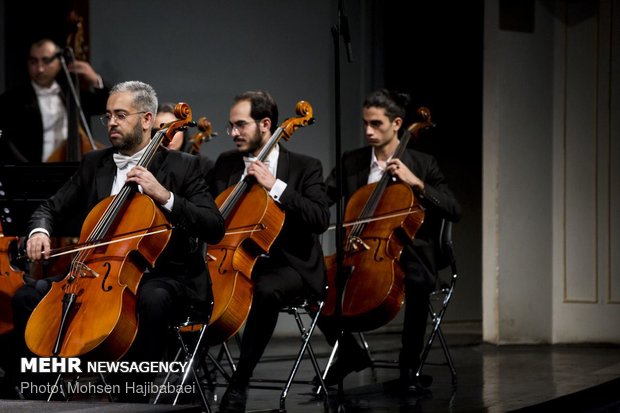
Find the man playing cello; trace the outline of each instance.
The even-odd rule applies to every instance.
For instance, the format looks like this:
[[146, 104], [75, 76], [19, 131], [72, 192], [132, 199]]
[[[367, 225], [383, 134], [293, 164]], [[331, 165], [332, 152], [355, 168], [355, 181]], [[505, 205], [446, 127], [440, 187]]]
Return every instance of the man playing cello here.
[[[72, 213], [83, 219], [102, 200], [123, 190], [126, 183], [136, 185], [143, 194], [148, 195], [161, 210], [173, 229], [169, 240], [153, 267], [149, 266], [141, 278], [137, 293], [136, 311], [139, 321], [138, 334], [123, 359], [133, 361], [159, 361], [164, 356], [167, 328], [175, 319], [192, 311], [207, 319], [211, 309], [212, 295], [210, 280], [203, 256], [202, 242], [218, 242], [224, 234], [224, 221], [208, 191], [200, 172], [198, 158], [182, 152], [156, 149], [148, 168], [138, 165], [145, 151], [150, 150], [151, 130], [157, 108], [157, 95], [150, 85], [137, 81], [119, 83], [111, 90], [102, 122], [106, 124], [112, 147], [91, 152], [85, 155], [76, 174], [51, 198], [46, 201], [34, 212], [29, 224], [28, 257], [34, 261], [50, 255], [49, 237], [60, 219]], [[23, 339], [29, 317], [50, 287], [52, 281], [48, 279], [22, 287], [16, 294], [13, 301], [15, 325], [21, 339], [18, 345], [21, 357], [29, 354]], [[125, 401], [148, 401], [148, 397], [137, 394], [121, 394], [119, 399]], [[154, 377], [144, 376], [134, 378], [143, 382]], [[129, 380], [124, 377], [111, 379], [120, 382]]]
[[[436, 278], [434, 255], [434, 238], [440, 232], [435, 228], [442, 218], [457, 222], [461, 214], [461, 208], [450, 189], [434, 157], [408, 148], [398, 159], [393, 156], [398, 146], [409, 99], [408, 95], [392, 92], [384, 89], [372, 92], [363, 103], [363, 123], [368, 146], [344, 153], [342, 159], [342, 190], [344, 199], [348, 200], [361, 187], [378, 181], [387, 172], [395, 180], [409, 185], [425, 210], [425, 219], [412, 242], [405, 244], [399, 263], [405, 275], [404, 283], [406, 303], [402, 336], [402, 347], [399, 359], [400, 381], [404, 390], [419, 391], [421, 383], [417, 382], [415, 376], [423, 346], [428, 313], [429, 293], [434, 289]], [[325, 385], [333, 385], [353, 371], [359, 371], [371, 364], [365, 350], [360, 347], [350, 331], [344, 331], [339, 348], [339, 357], [324, 379]], [[330, 344], [334, 344], [338, 337], [338, 326], [329, 318], [320, 317], [318, 324]], [[326, 180], [330, 199], [334, 204], [338, 198], [335, 169]]]
[[278, 117], [278, 108], [272, 97], [265, 91], [248, 91], [236, 97], [229, 113], [229, 135], [233, 138], [237, 148], [220, 155], [207, 178], [210, 190], [216, 196], [248, 175], [254, 184], [263, 187], [286, 214], [284, 224], [267, 256], [260, 256], [251, 275], [254, 286], [253, 300], [242, 337], [238, 366], [220, 403], [220, 412], [245, 412], [248, 383], [275, 329], [280, 309], [296, 298], [322, 294], [325, 277], [325, 270], [322, 251], [317, 236], [326, 230], [329, 223], [329, 212], [320, 160], [288, 151], [284, 146], [275, 145], [263, 163], [255, 158], [270, 139], [277, 127]]

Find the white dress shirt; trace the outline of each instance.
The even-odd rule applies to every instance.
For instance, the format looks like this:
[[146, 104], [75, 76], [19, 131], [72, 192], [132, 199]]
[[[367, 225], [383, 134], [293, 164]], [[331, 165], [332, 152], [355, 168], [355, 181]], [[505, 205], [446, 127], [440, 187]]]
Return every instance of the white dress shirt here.
[[370, 184], [379, 181], [385, 172], [388, 161], [392, 159], [392, 156], [389, 157], [387, 161], [382, 161], [378, 160], [376, 156], [374, 148], [373, 147], [372, 152], [370, 170], [367, 183]]
[[68, 120], [65, 106], [60, 96], [61, 88], [55, 80], [49, 88], [43, 88], [32, 81], [32, 83], [37, 99], [42, 118], [43, 132], [43, 148], [41, 161], [45, 162], [53, 152], [61, 143], [67, 139], [68, 129]]

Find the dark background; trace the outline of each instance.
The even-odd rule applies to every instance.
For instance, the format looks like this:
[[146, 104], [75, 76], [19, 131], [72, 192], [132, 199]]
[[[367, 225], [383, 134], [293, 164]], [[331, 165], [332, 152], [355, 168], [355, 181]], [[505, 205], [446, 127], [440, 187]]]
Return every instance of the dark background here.
[[[223, 127], [231, 98], [245, 81], [276, 92], [283, 116], [291, 112], [292, 102], [308, 95], [321, 104], [317, 124], [304, 133], [314, 139], [291, 141], [289, 148], [321, 158], [326, 175], [334, 165], [335, 151], [334, 61], [330, 30], [336, 23], [337, 0], [315, 5], [280, 1], [236, 2], [229, 3], [155, 0], [143, 2], [103, 1], [96, 0], [77, 2], [62, 0], [35, 4], [1, 0], [0, 5], [4, 30], [3, 61], [0, 76], [6, 86], [27, 78], [26, 61], [29, 43], [46, 35], [63, 45], [72, 27], [67, 22], [68, 11], [75, 7], [85, 17], [92, 64], [108, 83], [114, 83], [136, 77], [153, 84], [160, 94], [160, 100], [174, 100], [177, 94], [183, 99], [201, 89], [216, 90], [213, 86], [197, 84], [190, 91], [181, 83], [184, 76], [204, 64], [206, 73], [221, 65], [247, 65], [252, 78], [219, 76], [216, 80], [217, 88], [225, 89], [226, 98], [220, 102], [215, 98], [194, 99], [192, 107], [206, 106], [205, 113], [217, 113], [215, 129], [220, 135], [208, 150], [213, 159], [223, 150], [232, 148]], [[421, 105], [429, 107], [436, 127], [413, 145], [435, 155], [463, 208], [463, 220], [453, 229], [461, 278], [449, 318], [481, 320], [481, 230], [483, 1], [344, 1], [344, 12], [349, 17], [354, 62], [348, 63], [341, 42], [342, 112], [343, 149], [350, 149], [364, 144], [360, 118], [361, 100], [374, 88], [385, 87], [411, 93], [414, 108]], [[322, 59], [316, 79], [306, 76], [293, 83], [277, 75], [316, 65], [317, 56]], [[272, 67], [256, 67], [251, 53], [237, 45], [246, 42], [250, 51], [264, 50], [274, 55]], [[300, 36], [297, 50], [291, 51], [290, 27], [306, 27], [321, 26], [306, 38]], [[136, 54], [138, 62], [118, 61], [113, 45], [119, 45]], [[176, 55], [183, 57], [172, 71], [168, 65], [158, 71], [156, 61]], [[271, 35], [269, 44], [259, 44], [261, 34], [253, 30], [253, 23]], [[154, 39], [153, 50], [143, 51], [140, 43], [145, 37]], [[187, 38], [193, 33], [206, 33], [200, 40]], [[147, 53], [156, 58], [146, 63], [140, 53]], [[148, 63], [148, 70], [132, 69]], [[194, 24], [203, 18], [204, 26]], [[303, 9], [318, 6], [321, 10]], [[266, 10], [258, 16], [255, 10]], [[175, 46], [168, 48], [167, 39]], [[315, 46], [321, 46], [313, 55]]]

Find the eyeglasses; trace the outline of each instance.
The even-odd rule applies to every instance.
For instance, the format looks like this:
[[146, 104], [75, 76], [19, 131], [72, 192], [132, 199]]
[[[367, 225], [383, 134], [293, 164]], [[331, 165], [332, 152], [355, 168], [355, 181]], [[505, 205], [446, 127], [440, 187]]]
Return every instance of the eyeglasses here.
[[109, 113], [100, 117], [99, 118], [101, 123], [105, 126], [107, 126], [112, 119], [116, 119], [118, 122], [122, 122], [126, 120], [129, 116], [138, 114], [149, 113], [145, 111], [139, 111], [141, 112], [130, 113], [120, 112], [115, 114], [111, 114]]
[[[248, 122], [241, 120], [233, 123], [229, 123], [228, 127], [226, 129], [227, 134], [231, 136], [233, 135], [233, 131], [236, 129], [238, 133], [241, 133], [248, 125], [252, 123], [252, 122]], [[252, 121], [255, 123], [259, 124], [257, 123], [260, 121], [254, 120]]]

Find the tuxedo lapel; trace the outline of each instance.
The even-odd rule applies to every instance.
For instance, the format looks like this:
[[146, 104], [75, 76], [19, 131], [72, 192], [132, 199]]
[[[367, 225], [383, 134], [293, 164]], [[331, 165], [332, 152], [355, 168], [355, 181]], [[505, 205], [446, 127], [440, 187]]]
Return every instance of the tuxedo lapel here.
[[289, 182], [290, 165], [289, 158], [289, 152], [284, 148], [280, 145], [279, 151], [278, 162], [276, 174], [276, 178], [284, 182]]
[[402, 154], [400, 158], [403, 163], [417, 176], [421, 179], [423, 179], [423, 175], [420, 173], [424, 172], [420, 170], [420, 166], [418, 161], [417, 163], [411, 153], [407, 150], [405, 150], [403, 154]]
[[96, 174], [96, 181], [95, 183], [97, 195], [97, 199], [101, 200], [107, 197], [111, 194], [113, 182], [116, 175], [116, 165], [113, 160], [111, 151], [106, 156], [102, 158], [101, 163], [102, 163], [101, 168], [98, 168]]
[[230, 168], [232, 172], [229, 176], [229, 181], [228, 179], [227, 187], [237, 184], [240, 180], [245, 168], [245, 164], [243, 160], [243, 157], [241, 153], [237, 153], [233, 158], [232, 156]]
[[165, 163], [167, 153], [167, 149], [160, 149], [155, 155], [151, 163], [148, 168], [148, 169], [157, 179], [160, 183], [164, 182], [164, 178], [167, 173], [167, 167], [170, 163]]
[[370, 173], [370, 167], [372, 152], [372, 147], [367, 146], [365, 150], [361, 152], [361, 156], [356, 160], [357, 178], [357, 188], [360, 188], [368, 183], [368, 177]]

